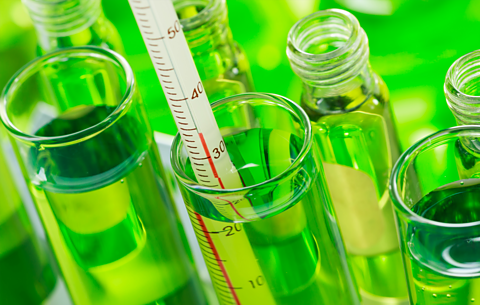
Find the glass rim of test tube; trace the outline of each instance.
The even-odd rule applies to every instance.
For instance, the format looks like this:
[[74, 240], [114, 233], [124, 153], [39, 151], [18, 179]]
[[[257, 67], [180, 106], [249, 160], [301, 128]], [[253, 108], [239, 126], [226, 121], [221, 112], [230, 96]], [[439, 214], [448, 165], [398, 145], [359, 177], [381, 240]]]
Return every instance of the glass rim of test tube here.
[[399, 217], [405, 217], [412, 221], [445, 229], [452, 228], [467, 228], [480, 226], [480, 221], [464, 223], [447, 223], [431, 220], [423, 217], [412, 211], [404, 201], [400, 192], [401, 186], [404, 182], [406, 173], [412, 164], [416, 157], [420, 155], [424, 151], [437, 147], [453, 139], [461, 137], [469, 137], [474, 136], [480, 138], [480, 126], [476, 125], [463, 125], [449, 128], [436, 132], [424, 138], [413, 145], [401, 155], [393, 168], [389, 184], [390, 194], [394, 207], [399, 214]]
[[[108, 128], [124, 115], [127, 113], [130, 106], [133, 102], [132, 98], [135, 91], [135, 81], [133, 72], [126, 59], [114, 51], [94, 46], [83, 46], [58, 50], [36, 58], [26, 64], [12, 76], [5, 87], [0, 99], [0, 114], [3, 124], [10, 133], [22, 140], [44, 145], [69, 145], [72, 141], [76, 142], [86, 140], [91, 136]], [[88, 56], [100, 58], [100, 56], [104, 56], [103, 60], [107, 60], [113, 65], [117, 65], [125, 74], [125, 92], [122, 97], [120, 102], [113, 112], [112, 112], [99, 122], [85, 129], [72, 133], [59, 136], [39, 136], [19, 130], [10, 119], [7, 109], [9, 100], [13, 99], [17, 90], [22, 84], [22, 80], [28, 79], [31, 75], [36, 73], [40, 70], [47, 64], [59, 61], [62, 55], [68, 58], [83, 57]]]
[[180, 143], [182, 140], [179, 134], [176, 135], [172, 143], [172, 148], [176, 148], [176, 150], [172, 149], [170, 156], [172, 167], [177, 177], [186, 188], [200, 192], [206, 193], [213, 192], [220, 194], [227, 194], [236, 193], [240, 191], [246, 191], [269, 185], [286, 179], [298, 169], [307, 155], [312, 148], [313, 142], [313, 138], [312, 127], [304, 110], [298, 105], [287, 98], [275, 94], [265, 93], [243, 93], [224, 98], [214, 102], [211, 105], [212, 109], [228, 103], [232, 101], [241, 99], [246, 100], [258, 99], [273, 102], [280, 102], [280, 105], [285, 108], [291, 113], [296, 116], [303, 125], [305, 131], [301, 150], [290, 166], [281, 173], [272, 178], [259, 183], [240, 188], [228, 189], [219, 189], [203, 186], [191, 179], [182, 168], [179, 161], [181, 157], [181, 151], [184, 147], [184, 143]]

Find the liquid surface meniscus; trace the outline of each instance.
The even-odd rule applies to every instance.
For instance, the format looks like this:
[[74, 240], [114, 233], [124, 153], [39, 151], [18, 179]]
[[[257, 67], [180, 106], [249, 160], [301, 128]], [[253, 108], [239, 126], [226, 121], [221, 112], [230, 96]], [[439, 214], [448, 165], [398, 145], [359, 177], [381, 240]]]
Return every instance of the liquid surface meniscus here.
[[[184, 304], [205, 304], [196, 281], [191, 263], [186, 253], [175, 217], [160, 173], [159, 162], [156, 150], [135, 117], [126, 113], [107, 129], [90, 139], [48, 150], [31, 150], [31, 165], [44, 178], [32, 187], [36, 201], [57, 260], [73, 299], [76, 304], [163, 304], [167, 305]], [[35, 135], [52, 137], [75, 133], [95, 125], [116, 109], [109, 106], [92, 106], [80, 105], [68, 110], [39, 129]]]
[[[213, 205], [204, 200], [186, 199], [187, 204], [196, 212], [204, 216], [201, 222], [193, 220], [194, 227], [202, 227], [204, 231], [196, 231], [213, 280], [222, 304], [230, 304], [228, 298], [223, 300], [221, 282], [230, 280], [235, 288], [239, 303], [232, 299], [231, 304], [254, 304], [258, 302], [264, 304], [352, 304], [349, 280], [345, 274], [346, 260], [342, 249], [337, 247], [342, 244], [332, 216], [324, 203], [324, 190], [320, 182], [324, 178], [317, 178], [318, 170], [307, 168], [288, 183], [274, 184], [272, 192], [254, 193], [249, 196], [252, 207], [261, 217], [256, 221], [234, 223], [218, 212]], [[304, 142], [297, 136], [281, 130], [254, 128], [224, 137], [228, 153], [239, 173], [245, 186], [253, 185], [264, 182], [280, 174], [287, 169], [298, 156]], [[215, 264], [210, 263], [211, 252], [210, 247], [215, 247], [227, 273], [228, 279], [224, 275], [219, 277]], [[237, 234], [245, 234], [242, 243], [230, 248], [230, 240]], [[195, 176], [188, 159], [185, 172], [195, 181]], [[205, 229], [211, 227], [224, 228], [218, 232], [207, 231], [210, 236], [205, 240]], [[243, 277], [258, 265], [260, 269], [253, 278]], [[245, 259], [247, 248], [253, 250], [252, 262]], [[280, 210], [276, 203], [282, 200], [288, 204]], [[209, 239], [209, 246], [202, 246]], [[256, 299], [251, 299], [251, 295], [256, 295]], [[305, 158], [312, 158], [311, 154]]]
[[[406, 258], [411, 267], [414, 285], [411, 289], [413, 304], [420, 305], [453, 304], [474, 304], [480, 301], [480, 229], [478, 225], [472, 227], [467, 230], [455, 232], [449, 235], [444, 234], [441, 228], [426, 231], [421, 228], [409, 229], [411, 238], [408, 244], [410, 256]], [[413, 212], [427, 219], [446, 224], [466, 224], [480, 221], [480, 179], [466, 179], [442, 186], [424, 196], [421, 200], [411, 208]]]

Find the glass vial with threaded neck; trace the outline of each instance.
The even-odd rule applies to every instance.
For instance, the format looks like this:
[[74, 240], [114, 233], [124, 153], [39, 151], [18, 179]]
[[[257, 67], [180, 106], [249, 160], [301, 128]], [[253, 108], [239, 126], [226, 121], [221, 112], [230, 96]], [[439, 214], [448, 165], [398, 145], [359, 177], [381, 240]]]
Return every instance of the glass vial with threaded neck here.
[[[476, 50], [461, 57], [454, 62], [447, 73], [444, 86], [444, 90], [447, 104], [454, 116], [458, 125], [479, 125], [480, 119], [480, 69], [479, 65], [480, 59], [480, 50]], [[480, 178], [480, 141], [476, 138], [463, 137], [462, 141], [457, 140], [455, 147], [456, 160], [459, 179]], [[456, 175], [457, 173], [450, 173]]]
[[101, 5], [101, 0], [63, 0], [59, 1], [37, 0], [22, 0], [29, 12], [37, 33], [38, 45], [37, 53], [40, 55], [59, 49], [68, 47], [89, 45], [102, 47], [114, 50], [123, 54], [123, 46], [119, 34], [111, 22], [104, 15]]
[[320, 150], [328, 184], [350, 261], [365, 304], [408, 304], [406, 284], [388, 190], [388, 179], [393, 165], [399, 154], [397, 140], [391, 118], [388, 89], [382, 79], [372, 71], [369, 62], [369, 52], [367, 36], [353, 15], [343, 10], [326, 10], [317, 12], [299, 21], [290, 31], [288, 40], [287, 53], [293, 70], [303, 81], [301, 104], [311, 119], [315, 132], [316, 142]]
[[190, 49], [206, 91], [211, 102], [226, 97], [237, 94], [253, 91], [253, 84], [249, 64], [244, 52], [234, 40], [228, 22], [227, 9], [225, 0], [173, 0], [174, 4], [182, 26]]
[[480, 119], [480, 50], [477, 50], [463, 56], [454, 62], [448, 71], [445, 81], [444, 90], [448, 106], [452, 112], [456, 120], [458, 125], [477, 125]]

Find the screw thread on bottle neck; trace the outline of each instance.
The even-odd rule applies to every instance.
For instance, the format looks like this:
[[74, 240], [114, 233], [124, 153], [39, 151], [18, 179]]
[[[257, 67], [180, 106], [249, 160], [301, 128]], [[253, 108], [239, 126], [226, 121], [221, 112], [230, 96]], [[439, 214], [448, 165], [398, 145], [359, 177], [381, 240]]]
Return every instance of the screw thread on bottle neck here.
[[33, 21], [35, 27], [39, 35], [43, 35], [51, 37], [63, 37], [73, 35], [91, 26], [97, 20], [101, 13], [101, 4], [99, 0], [23, 0]]
[[446, 77], [444, 88], [447, 103], [459, 125], [467, 125], [471, 124], [478, 125], [480, 121], [480, 50], [478, 50], [465, 55], [454, 62], [448, 71]]
[[324, 97], [341, 95], [358, 87], [359, 81], [369, 85], [374, 81], [369, 64], [369, 55], [368, 40], [364, 31], [360, 26], [358, 20], [351, 14], [345, 11], [336, 9], [331, 9], [314, 13], [299, 21], [291, 30], [288, 37], [287, 53], [292, 69], [302, 80], [306, 85], [322, 89], [322, 93]]

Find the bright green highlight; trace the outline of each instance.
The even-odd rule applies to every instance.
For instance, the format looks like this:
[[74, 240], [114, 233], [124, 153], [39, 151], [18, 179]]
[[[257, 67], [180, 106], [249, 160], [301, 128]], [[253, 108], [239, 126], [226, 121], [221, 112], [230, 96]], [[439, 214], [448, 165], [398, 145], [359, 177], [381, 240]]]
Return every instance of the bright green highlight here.
[[[437, 1], [393, 0], [320, 0], [320, 9], [339, 8], [347, 10], [354, 14], [369, 38], [370, 54], [370, 61], [375, 71], [384, 79], [388, 86], [399, 132], [399, 138], [403, 150], [436, 131], [456, 125], [453, 117], [446, 104], [443, 89], [446, 74], [451, 64], [460, 56], [478, 48], [476, 42], [471, 39], [480, 31], [479, 2], [475, 0], [458, 1], [454, 0]], [[444, 37], [455, 37], [456, 43]]]
[[289, 98], [294, 101], [298, 101], [300, 97], [302, 88], [301, 80], [296, 77], [291, 68], [285, 51], [287, 46], [287, 37], [290, 29], [298, 20], [318, 10], [318, 0], [263, 0], [259, 1], [243, 0], [227, 0], [231, 29], [236, 40], [245, 50], [249, 60], [256, 90], [260, 92], [268, 92], [278, 94]]

